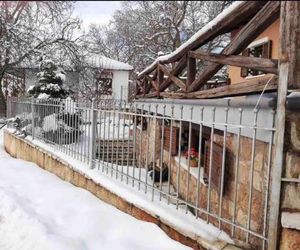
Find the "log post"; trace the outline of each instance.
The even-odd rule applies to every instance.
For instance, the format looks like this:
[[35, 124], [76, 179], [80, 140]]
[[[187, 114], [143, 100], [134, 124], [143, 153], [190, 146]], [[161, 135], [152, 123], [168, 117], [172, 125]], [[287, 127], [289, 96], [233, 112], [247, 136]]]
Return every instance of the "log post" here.
[[282, 182], [282, 174], [285, 167], [285, 152], [287, 148], [285, 148], [285, 134], [286, 112], [286, 97], [288, 88], [300, 88], [300, 17], [300, 2], [296, 1], [281, 1], [280, 16], [280, 34], [279, 63], [279, 73], [278, 92], [276, 125], [274, 162], [272, 174], [272, 185], [270, 197], [270, 215], [269, 219], [268, 250], [278, 249], [280, 226], [280, 219], [281, 215], [280, 213]]
[[164, 79], [164, 74], [160, 68], [159, 64], [158, 63], [157, 70], [157, 97], [161, 96], [160, 95], [160, 87]]
[[195, 79], [196, 73], [196, 59], [192, 57], [190, 57], [188, 55], [187, 62], [187, 79], [186, 83], [187, 87], [190, 86]]
[[281, 17], [280, 22], [281, 28], [280, 39], [281, 37], [280, 44], [280, 48], [279, 55], [281, 55], [281, 59], [289, 61], [289, 83], [288, 87], [295, 89], [300, 89], [300, 2], [296, 1], [283, 1], [281, 4]]

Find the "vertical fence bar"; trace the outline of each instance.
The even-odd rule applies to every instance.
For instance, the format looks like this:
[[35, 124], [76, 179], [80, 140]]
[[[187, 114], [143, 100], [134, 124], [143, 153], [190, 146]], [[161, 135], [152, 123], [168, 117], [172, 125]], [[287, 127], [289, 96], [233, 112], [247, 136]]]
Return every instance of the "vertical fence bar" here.
[[153, 120], [154, 124], [154, 130], [153, 147], [153, 161], [152, 168], [153, 172], [151, 173], [153, 173], [152, 178], [153, 178], [152, 187], [152, 202], [154, 199], [154, 195], [155, 179], [155, 174], [156, 158], [156, 136], [157, 124], [157, 120], [156, 116], [157, 116], [158, 105], [156, 103], [155, 110], [155, 115]]
[[[145, 119], [141, 114], [140, 118], [141, 124], [140, 122], [140, 127], [139, 144], [139, 168], [138, 181], [139, 179], [138, 184], [138, 190], [140, 190], [141, 182], [141, 167], [142, 151], [142, 147], [143, 131], [143, 124]], [[142, 115], [144, 112], [143, 112], [144, 110], [144, 104], [142, 104], [141, 111]]]
[[34, 128], [35, 124], [34, 123], [34, 115], [35, 111], [34, 113], [35, 104], [34, 106], [35, 102], [34, 98], [32, 98], [31, 103], [31, 114], [32, 112], [31, 116], [32, 120], [32, 125], [31, 123], [32, 127], [32, 132], [31, 130], [32, 134], [32, 139], [34, 139], [34, 132], [35, 134]]
[[[252, 146], [251, 153], [252, 151], [251, 158], [250, 174], [249, 187], [248, 207], [247, 220], [247, 229], [250, 230], [251, 226], [251, 215], [252, 205], [253, 187], [253, 180], [254, 170], [255, 160], [254, 162], [255, 156], [255, 146], [256, 142], [257, 126], [257, 119], [258, 111], [255, 107], [254, 112], [254, 122], [253, 129]], [[246, 237], [246, 241], [248, 244], [249, 240], [249, 232], [247, 232]]]
[[202, 143], [203, 137], [202, 139], [203, 127], [203, 115], [204, 107], [201, 107], [200, 119], [199, 130], [199, 139], [198, 156], [199, 154], [198, 163], [198, 167], [197, 182], [197, 186], [196, 203], [196, 217], [197, 219], [199, 215], [199, 211], [200, 193], [200, 187], [201, 169], [202, 149]]
[[211, 186], [212, 172], [213, 150], [214, 133], [215, 121], [215, 112], [216, 108], [214, 106], [212, 109], [212, 123], [210, 139], [210, 149], [209, 156], [210, 154], [209, 161], [209, 171], [208, 182], [207, 199], [207, 220], [206, 218], [207, 224], [209, 221], [210, 206], [211, 196]]
[[181, 162], [181, 148], [182, 132], [182, 128], [183, 110], [183, 105], [181, 105], [180, 109], [180, 113], [179, 130], [179, 139], [178, 152], [179, 160], [177, 169], [176, 178], [176, 190], [177, 188], [176, 197], [176, 209], [178, 209], [179, 204], [179, 200], [180, 184], [180, 180]]
[[[268, 151], [267, 169], [266, 180], [265, 201], [264, 208], [264, 213], [263, 224], [264, 222], [263, 229], [263, 236], [266, 237], [267, 229], [267, 219], [269, 199], [270, 178], [271, 168], [272, 150], [273, 141], [273, 137], [274, 133], [272, 129], [270, 132], [270, 137]], [[272, 123], [271, 125], [273, 129], [274, 124], [274, 120], [275, 114], [274, 110], [271, 111], [272, 119]], [[266, 242], [267, 241], [263, 240], [263, 244], [262, 248], [263, 250], [267, 247], [265, 247]]]
[[[239, 122], [236, 147], [235, 165], [234, 174], [234, 190], [233, 207], [233, 211], [232, 222], [234, 226], [236, 222], [236, 210], [237, 204], [236, 206], [237, 200], [237, 194], [239, 177], [239, 173], [240, 155], [240, 143], [241, 131], [242, 117], [242, 113], [243, 111], [240, 107], [239, 110]], [[234, 237], [235, 231], [235, 227], [233, 226], [232, 225], [231, 236]]]
[[[164, 164], [163, 165], [164, 153], [164, 144], [165, 138], [164, 140], [165, 134], [165, 119], [166, 109], [166, 105], [164, 105], [163, 108], [162, 128], [161, 145], [160, 152], [161, 150], [160, 159], [160, 180], [159, 187], [160, 191], [159, 195], [159, 199], [161, 202], [162, 194], [162, 176]], [[169, 172], [168, 174], [170, 174]]]
[[[221, 184], [219, 202], [219, 218], [221, 218], [222, 218], [222, 209], [223, 203], [224, 179], [225, 170], [226, 152], [226, 146], [227, 132], [228, 114], [228, 110], [229, 110], [226, 106], [225, 111], [225, 121], [223, 137], [223, 142], [222, 159], [221, 176]], [[218, 225], [219, 227], [220, 230], [221, 228], [221, 220], [219, 219]]]
[[169, 154], [168, 174], [168, 186], [167, 191], [168, 189], [167, 204], [171, 203], [170, 202], [170, 196], [171, 178], [171, 170], [172, 172], [171, 165], [172, 150], [173, 132], [173, 127], [174, 109], [175, 105], [172, 105], [171, 108], [171, 114], [170, 129], [170, 133], [169, 150]]
[[93, 99], [91, 107], [91, 129], [91, 133], [89, 143], [89, 149], [90, 147], [89, 154], [89, 162], [91, 170], [93, 167], [94, 169], [94, 163], [93, 161], [95, 158], [96, 135], [97, 117], [97, 112], [95, 109], [95, 100]]
[[187, 180], [186, 197], [186, 208], [185, 210], [187, 214], [188, 210], [189, 194], [190, 178], [190, 174], [191, 176], [190, 169], [191, 165], [190, 167], [191, 161], [190, 163], [191, 151], [191, 143], [192, 129], [193, 111], [193, 107], [191, 107], [190, 110], [190, 119], [189, 124], [188, 141], [188, 161], [187, 176]]

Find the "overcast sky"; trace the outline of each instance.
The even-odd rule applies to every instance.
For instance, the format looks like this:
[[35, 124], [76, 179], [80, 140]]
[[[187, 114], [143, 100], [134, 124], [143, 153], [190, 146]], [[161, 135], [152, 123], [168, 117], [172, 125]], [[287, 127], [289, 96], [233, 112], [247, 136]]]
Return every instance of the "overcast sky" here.
[[80, 17], [83, 21], [83, 28], [85, 28], [89, 26], [89, 24], [93, 23], [98, 24], [107, 24], [111, 18], [115, 10], [119, 8], [121, 6], [121, 2], [119, 1], [79, 1], [74, 4], [76, 5], [75, 6], [74, 15]]

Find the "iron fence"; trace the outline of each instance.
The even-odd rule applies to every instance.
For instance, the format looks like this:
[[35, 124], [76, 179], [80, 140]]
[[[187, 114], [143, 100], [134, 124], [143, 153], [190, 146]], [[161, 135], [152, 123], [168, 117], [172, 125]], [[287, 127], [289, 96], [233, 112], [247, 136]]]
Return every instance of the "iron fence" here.
[[[34, 138], [51, 144], [58, 150], [85, 163], [91, 168], [96, 168], [110, 178], [114, 178], [144, 192], [150, 199], [165, 202], [175, 209], [181, 209], [186, 213], [193, 214], [196, 220], [204, 220], [229, 234], [237, 244], [247, 245], [259, 249], [266, 249], [268, 241], [269, 195], [271, 187], [271, 179], [275, 111], [271, 109], [247, 108], [226, 106], [200, 105], [192, 107], [167, 105], [99, 101], [95, 102], [75, 102], [71, 100], [63, 100], [9, 99], [8, 104], [7, 117], [19, 117], [19, 127]], [[266, 113], [270, 119], [266, 123]]]

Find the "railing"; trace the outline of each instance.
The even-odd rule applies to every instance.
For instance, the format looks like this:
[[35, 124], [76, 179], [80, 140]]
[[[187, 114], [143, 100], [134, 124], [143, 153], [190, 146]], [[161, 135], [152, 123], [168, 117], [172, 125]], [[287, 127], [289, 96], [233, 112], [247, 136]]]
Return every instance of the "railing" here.
[[[19, 117], [21, 121], [17, 122], [32, 137], [50, 144], [58, 150], [97, 169], [109, 178], [114, 178], [131, 186], [147, 195], [149, 199], [166, 203], [175, 209], [194, 215], [195, 220], [203, 220], [214, 225], [227, 233], [237, 242], [261, 249], [265, 249], [268, 242], [268, 233], [269, 195], [271, 184], [273, 137], [275, 130], [273, 125], [274, 111], [254, 108], [250, 113], [239, 107], [198, 106], [188, 109], [184, 106], [159, 109], [157, 105], [120, 104], [111, 106], [104, 102], [95, 103], [76, 103], [70, 100], [28, 100], [10, 99], [8, 103], [8, 117]], [[199, 154], [195, 162], [192, 158], [193, 150]], [[272, 121], [268, 124], [265, 120], [267, 113]], [[264, 139], [258, 139], [261, 133]]]

